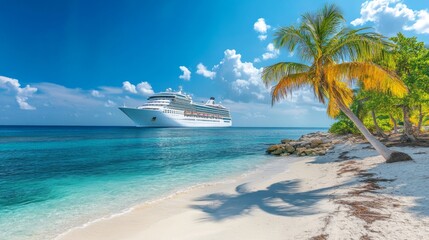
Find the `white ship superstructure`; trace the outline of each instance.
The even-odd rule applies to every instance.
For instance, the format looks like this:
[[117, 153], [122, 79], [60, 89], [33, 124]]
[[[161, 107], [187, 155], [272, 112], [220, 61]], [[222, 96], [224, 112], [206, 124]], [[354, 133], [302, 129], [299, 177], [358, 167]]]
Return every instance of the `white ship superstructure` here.
[[191, 96], [178, 92], [161, 92], [149, 97], [147, 102], [140, 106], [135, 108], [125, 107], [119, 107], [119, 109], [127, 115], [137, 126], [144, 127], [229, 127], [232, 125], [232, 121], [229, 110], [219, 104], [216, 104], [212, 96], [205, 104], [193, 103]]

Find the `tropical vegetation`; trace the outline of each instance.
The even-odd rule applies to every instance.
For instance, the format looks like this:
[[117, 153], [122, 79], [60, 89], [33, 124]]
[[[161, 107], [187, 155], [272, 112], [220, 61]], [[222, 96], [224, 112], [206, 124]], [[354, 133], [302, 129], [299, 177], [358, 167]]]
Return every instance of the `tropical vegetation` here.
[[[327, 105], [327, 114], [331, 117], [340, 119], [340, 123], [334, 124], [333, 128], [340, 129], [352, 128], [351, 121], [356, 128], [388, 162], [411, 160], [410, 156], [404, 153], [391, 150], [381, 143], [367, 128], [364, 123], [352, 109], [357, 110], [361, 109], [363, 115], [365, 111], [378, 114], [369, 107], [363, 108], [359, 105], [367, 105], [370, 100], [366, 101], [365, 94], [380, 94], [396, 99], [407, 99], [408, 89], [401, 77], [408, 69], [398, 68], [399, 64], [397, 54], [402, 54], [394, 43], [378, 33], [372, 32], [367, 28], [349, 29], [341, 12], [335, 5], [327, 5], [317, 13], [306, 13], [302, 15], [300, 23], [296, 26], [280, 27], [275, 34], [274, 44], [277, 49], [285, 48], [300, 58], [301, 62], [280, 62], [264, 68], [262, 78], [267, 87], [272, 84], [272, 103], [278, 102], [301, 88], [311, 88], [319, 102]], [[354, 88], [364, 91], [363, 98], [358, 99]], [[373, 97], [370, 97], [371, 101], [375, 101]]]
[[[425, 46], [423, 42], [418, 42], [416, 37], [405, 37], [402, 33], [398, 33], [397, 36], [391, 38], [392, 42], [396, 44], [392, 50], [394, 65], [393, 69], [404, 82], [408, 89], [408, 94], [401, 98], [375, 92], [365, 91], [361, 89], [355, 95], [354, 101], [352, 105], [360, 105], [354, 111], [361, 121], [365, 123], [366, 127], [379, 136], [383, 138], [388, 138], [388, 134], [401, 134], [401, 142], [412, 142], [419, 141], [419, 138], [424, 132], [423, 126], [429, 125], [429, 49]], [[330, 131], [334, 133], [355, 133], [354, 127], [347, 124], [347, 120], [338, 115], [336, 122], [332, 126]], [[343, 126], [343, 128], [338, 128], [338, 126]]]

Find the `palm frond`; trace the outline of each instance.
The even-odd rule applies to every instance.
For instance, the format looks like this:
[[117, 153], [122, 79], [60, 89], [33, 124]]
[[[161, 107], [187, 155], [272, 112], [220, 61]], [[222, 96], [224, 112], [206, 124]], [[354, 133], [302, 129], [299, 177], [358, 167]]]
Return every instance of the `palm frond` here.
[[327, 109], [327, 115], [331, 117], [332, 118], [334, 118], [339, 115], [340, 111], [340, 109], [337, 103], [334, 99], [332, 99], [328, 102]]
[[283, 27], [278, 30], [275, 34], [274, 44], [276, 48], [286, 47], [290, 52], [297, 51], [300, 53], [299, 56], [303, 61], [309, 61], [313, 60], [316, 53], [317, 52], [310, 33], [304, 29], [300, 28], [297, 28], [293, 26]]
[[302, 87], [309, 86], [311, 82], [311, 79], [309, 78], [308, 73], [305, 72], [303, 73], [290, 74], [282, 78], [272, 89], [272, 104], [273, 104], [281, 99], [285, 98], [295, 90], [297, 90]]
[[266, 86], [268, 86], [270, 82], [276, 82], [276, 83], [286, 76], [288, 76], [292, 74], [301, 73], [308, 71], [310, 67], [304, 64], [292, 62], [280, 62], [264, 68], [262, 74], [262, 79]]
[[387, 57], [385, 49], [391, 47], [391, 43], [388, 41], [381, 35], [377, 33], [367, 32], [361, 32], [369, 28], [362, 28], [353, 30], [345, 28], [332, 38], [327, 46], [326, 45], [325, 54], [330, 57], [337, 63], [348, 61], [358, 61], [373, 60], [377, 58], [382, 59], [383, 57]]
[[325, 68], [325, 73], [327, 77], [333, 81], [344, 80], [350, 82], [358, 81], [362, 83], [363, 89], [368, 90], [376, 91], [385, 93], [389, 93], [395, 96], [401, 97], [405, 95], [408, 91], [404, 83], [394, 73], [387, 70], [373, 63], [369, 62], [349, 62], [329, 66]]

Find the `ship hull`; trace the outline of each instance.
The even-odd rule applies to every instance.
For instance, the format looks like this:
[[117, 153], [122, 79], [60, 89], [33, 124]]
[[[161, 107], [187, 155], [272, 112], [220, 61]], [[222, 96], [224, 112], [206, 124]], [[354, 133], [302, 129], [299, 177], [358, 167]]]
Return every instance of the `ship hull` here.
[[139, 127], [230, 127], [232, 124], [232, 120], [226, 119], [211, 119], [195, 117], [188, 117], [183, 115], [175, 114], [168, 114], [158, 110], [142, 109], [134, 108], [120, 107], [119, 109], [124, 113]]

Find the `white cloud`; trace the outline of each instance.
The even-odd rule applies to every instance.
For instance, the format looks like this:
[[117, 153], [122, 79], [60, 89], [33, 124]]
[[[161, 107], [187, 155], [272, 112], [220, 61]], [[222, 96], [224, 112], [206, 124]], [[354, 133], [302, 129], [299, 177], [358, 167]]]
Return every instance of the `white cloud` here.
[[239, 99], [242, 101], [251, 101], [257, 98], [257, 100], [264, 100], [269, 91], [262, 82], [261, 78], [262, 68], [255, 67], [252, 62], [243, 62], [241, 54], [239, 54], [233, 49], [228, 49], [224, 51], [224, 57], [220, 63], [213, 68], [217, 73], [219, 75], [217, 79], [225, 85], [229, 87], [225, 93], [230, 98], [234, 100]]
[[91, 93], [92, 96], [95, 97], [99, 98], [104, 97], [103, 93], [102, 95], [98, 90], [92, 90]]
[[383, 33], [392, 35], [402, 30], [413, 31], [420, 34], [425, 33], [429, 33], [429, 14], [428, 10], [414, 10], [410, 8], [400, 0], [366, 0], [361, 6], [360, 12], [361, 16], [350, 23], [355, 26], [362, 25], [369, 22], [374, 23], [378, 31]]
[[203, 75], [204, 77], [212, 79], [216, 76], [216, 72], [208, 70], [202, 63], [199, 63], [197, 66], [197, 74]]
[[258, 39], [262, 41], [266, 40], [267, 36], [268, 35], [258, 35]]
[[127, 92], [133, 93], [135, 94], [140, 93], [145, 96], [149, 95], [154, 94], [154, 92], [151, 85], [147, 82], [142, 82], [136, 85], [133, 84], [128, 81], [124, 81], [123, 84], [122, 89]]
[[264, 18], [259, 18], [254, 24], [254, 30], [258, 32], [258, 33], [265, 34], [270, 27], [271, 26], [267, 25]]
[[108, 100], [107, 101], [104, 105], [106, 107], [115, 107], [117, 104], [111, 100], [110, 99]]
[[256, 63], [257, 63], [261, 62], [260, 58], [255, 58], [253, 62]]
[[123, 84], [122, 86], [123, 90], [128, 92], [136, 94], [137, 93], [136, 86], [132, 84], [128, 81], [125, 81], [121, 84]]
[[27, 85], [23, 88], [22, 89], [21, 85], [17, 79], [14, 79], [3, 76], [0, 76], [0, 88], [3, 88], [15, 92], [15, 97], [20, 109], [27, 110], [35, 110], [36, 108], [31, 105], [27, 102], [28, 98], [32, 96], [38, 89], [29, 85]]
[[188, 68], [184, 66], [181, 66], [179, 67], [182, 72], [183, 70], [183, 74], [178, 77], [181, 79], [183, 79], [189, 81], [191, 77], [191, 73]]
[[93, 98], [92, 94], [88, 94], [88, 92], [77, 88], [73, 89], [57, 84], [44, 82], [35, 84], [40, 91], [39, 95], [34, 97], [37, 101], [45, 103], [55, 107], [70, 107], [77, 108], [94, 106], [94, 107], [102, 105], [102, 101], [98, 99]]
[[137, 85], [137, 90], [142, 94], [146, 96], [149, 95], [154, 94], [154, 92], [151, 85], [147, 82], [142, 82]]
[[405, 25], [404, 30], [414, 30], [418, 33], [424, 33], [429, 34], [429, 12], [426, 10], [421, 10], [417, 12], [417, 19], [414, 24], [413, 24], [410, 26], [406, 26]]
[[267, 37], [266, 32], [267, 34], [267, 30], [271, 28], [271, 26], [266, 24], [265, 19], [263, 18], [259, 18], [254, 24], [254, 30], [259, 34], [258, 38], [262, 41], [266, 39]]
[[271, 43], [269, 43], [266, 48], [267, 52], [262, 55], [263, 60], [273, 59], [278, 57], [279, 53], [279, 50], [277, 49], [275, 49], [274, 45]]
[[99, 86], [101, 87], [97, 87], [105, 94], [122, 94], [123, 92], [123, 88], [118, 87], [104, 86]]
[[222, 103], [231, 110], [233, 116], [234, 126], [270, 126], [274, 127], [287, 126], [292, 127], [313, 126], [329, 126], [333, 120], [328, 117], [325, 112], [313, 111], [307, 106], [289, 102], [282, 102], [271, 106], [270, 103], [252, 102], [243, 102], [226, 99]]
[[323, 112], [327, 110], [327, 109], [323, 107], [319, 107], [313, 106], [311, 108], [316, 111], [320, 111]]

